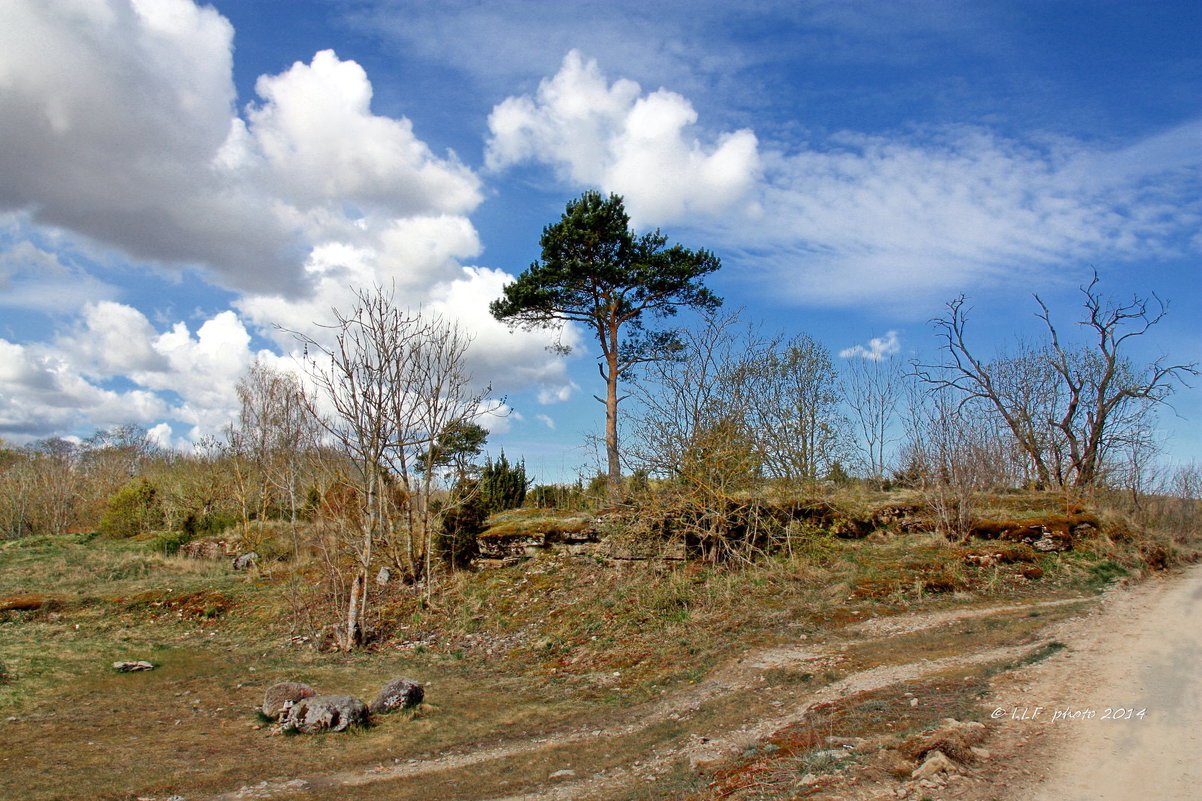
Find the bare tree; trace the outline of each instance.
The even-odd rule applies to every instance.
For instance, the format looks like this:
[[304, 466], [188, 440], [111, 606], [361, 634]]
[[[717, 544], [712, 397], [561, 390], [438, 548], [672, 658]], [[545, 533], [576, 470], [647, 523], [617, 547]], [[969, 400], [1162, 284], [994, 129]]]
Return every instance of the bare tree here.
[[265, 519], [272, 513], [284, 512], [288, 515], [294, 555], [299, 552], [297, 525], [300, 506], [301, 482], [306, 471], [306, 461], [317, 447], [319, 424], [313, 413], [298, 375], [273, 368], [256, 359], [237, 385], [240, 408], [238, 420], [226, 428], [226, 448], [240, 505], [244, 539], [250, 542], [250, 518]]
[[857, 436], [855, 440], [859, 447], [868, 478], [880, 484], [886, 473], [890, 445], [898, 440], [895, 431], [905, 387], [906, 377], [900, 361], [892, 357], [876, 360], [852, 356], [846, 367], [842, 386], [844, 401], [851, 410]]
[[1140, 367], [1125, 354], [1131, 339], [1144, 335], [1165, 317], [1168, 305], [1154, 295], [1120, 304], [1105, 299], [1099, 292], [1096, 272], [1091, 282], [1082, 288], [1084, 317], [1079, 323], [1092, 341], [1076, 345], [1064, 342], [1045, 303], [1036, 296], [1048, 340], [1041, 346], [1021, 346], [1018, 353], [986, 362], [975, 354], [966, 335], [967, 311], [963, 295], [948, 304], [949, 315], [934, 320], [946, 357], [941, 365], [917, 365], [916, 375], [932, 387], [957, 390], [963, 400], [981, 399], [1005, 424], [1030, 463], [1037, 483], [1043, 486], [1093, 487], [1103, 481], [1107, 460], [1146, 431], [1153, 408], [1165, 403], [1186, 375], [1197, 375], [1196, 363], [1169, 363], [1162, 357]]
[[469, 339], [454, 325], [436, 317], [397, 309], [390, 293], [379, 287], [357, 292], [355, 308], [348, 313], [335, 310], [330, 344], [300, 332], [292, 332], [306, 347], [306, 369], [317, 390], [313, 410], [329, 437], [353, 468], [345, 481], [359, 505], [354, 518], [359, 533], [351, 548], [353, 565], [345, 600], [345, 626], [340, 630], [339, 647], [350, 651], [360, 641], [369, 592], [368, 578], [377, 543], [392, 544], [398, 513], [404, 515], [407, 555], [411, 566], [425, 578], [428, 596], [432, 591], [434, 564], [430, 555], [434, 527], [428, 495], [434, 470], [427, 470], [419, 488], [411, 480], [419, 453], [430, 452], [439, 435], [454, 423], [478, 416], [487, 390], [475, 392], [463, 365]]
[[845, 439], [845, 422], [839, 411], [838, 377], [828, 351], [809, 336], [799, 335], [787, 341], [776, 340], [750, 354], [736, 376], [747, 423], [756, 438], [758, 455], [766, 475], [795, 481], [815, 481], [842, 455]]

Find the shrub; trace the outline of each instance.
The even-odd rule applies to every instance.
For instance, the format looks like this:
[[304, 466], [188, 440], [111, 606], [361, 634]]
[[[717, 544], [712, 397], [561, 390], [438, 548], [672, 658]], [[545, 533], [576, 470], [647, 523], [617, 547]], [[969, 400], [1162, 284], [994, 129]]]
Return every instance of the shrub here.
[[186, 531], [178, 531], [176, 532], [165, 532], [155, 537], [151, 543], [151, 549], [165, 556], [173, 556], [177, 554], [181, 546], [193, 539]]
[[110, 497], [101, 516], [98, 526], [99, 535], [111, 538], [128, 538], [143, 534], [163, 524], [163, 514], [155, 486], [145, 478], [139, 478], [128, 483]]

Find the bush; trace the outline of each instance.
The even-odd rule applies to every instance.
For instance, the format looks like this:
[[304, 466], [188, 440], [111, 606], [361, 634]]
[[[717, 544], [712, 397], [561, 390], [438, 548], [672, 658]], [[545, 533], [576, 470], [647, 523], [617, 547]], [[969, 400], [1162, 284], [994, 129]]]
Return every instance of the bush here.
[[102, 514], [97, 528], [100, 535], [109, 538], [128, 538], [143, 534], [162, 525], [164, 517], [155, 486], [145, 478], [139, 478], [128, 483], [110, 497]]
[[468, 480], [455, 487], [453, 504], [443, 512], [437, 546], [444, 559], [455, 567], [466, 567], [478, 553], [476, 538], [484, 529], [488, 515], [482, 495], [478, 491], [478, 481]]
[[181, 547], [186, 543], [193, 539], [186, 531], [180, 531], [176, 532], [166, 532], [159, 535], [152, 540], [151, 545], [151, 549], [165, 556], [172, 556], [176, 555]]

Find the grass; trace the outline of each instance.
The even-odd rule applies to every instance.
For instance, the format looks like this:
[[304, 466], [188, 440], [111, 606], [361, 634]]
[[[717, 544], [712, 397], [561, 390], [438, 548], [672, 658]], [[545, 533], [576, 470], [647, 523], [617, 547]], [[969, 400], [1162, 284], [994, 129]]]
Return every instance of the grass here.
[[[369, 621], [378, 635], [370, 649], [352, 654], [321, 653], [292, 639], [306, 633], [292, 612], [306, 607], [322, 620], [319, 593], [295, 588], [288, 563], [272, 563], [261, 572], [234, 573], [225, 562], [200, 562], [162, 554], [151, 540], [106, 541], [68, 535], [0, 542], [0, 718], [3, 729], [0, 750], [0, 798], [42, 801], [58, 798], [193, 795], [226, 791], [273, 776], [292, 776], [389, 764], [503, 739], [536, 738], [568, 727], [626, 721], [648, 702], [694, 685], [747, 649], [798, 641], [838, 643], [845, 627], [876, 615], [1022, 599], [1054, 598], [1100, 587], [1140, 565], [1135, 543], [1100, 536], [1065, 554], [1039, 555], [1016, 548], [1012, 559], [981, 566], [966, 560], [975, 546], [953, 546], [930, 534], [878, 535], [851, 542], [807, 531], [792, 539], [791, 551], [741, 567], [686, 563], [616, 564], [560, 553], [502, 569], [446, 576], [432, 606], [399, 583], [377, 592]], [[818, 739], [844, 732], [903, 732], [965, 711], [987, 675], [916, 687], [932, 703], [912, 711], [895, 689], [839, 702], [814, 719], [809, 731], [786, 732], [740, 762], [747, 771], [826, 771]], [[382, 717], [376, 726], [349, 736], [269, 738], [254, 712], [266, 687], [280, 680], [303, 680], [323, 692], [347, 692], [369, 700], [386, 680], [400, 674], [428, 683], [427, 704], [420, 714]], [[852, 670], [1021, 640], [1075, 608], [1051, 607], [1037, 618], [1016, 614], [973, 620], [847, 648], [838, 668], [768, 671], [764, 679], [783, 691], [804, 695]], [[583, 754], [579, 746], [446, 775], [457, 786], [399, 782], [371, 795], [382, 798], [463, 797], [540, 785], [550, 773], [546, 759], [570, 762], [582, 774], [624, 764], [653, 749], [678, 743], [688, 734], [684, 723], [666, 721]], [[704, 702], [690, 725], [731, 726], [773, 709], [755, 692], [734, 692]], [[675, 766], [661, 780], [678, 797], [703, 792], [693, 772]], [[150, 672], [118, 674], [110, 663], [142, 658], [158, 665]], [[332, 788], [312, 797], [361, 797]]]

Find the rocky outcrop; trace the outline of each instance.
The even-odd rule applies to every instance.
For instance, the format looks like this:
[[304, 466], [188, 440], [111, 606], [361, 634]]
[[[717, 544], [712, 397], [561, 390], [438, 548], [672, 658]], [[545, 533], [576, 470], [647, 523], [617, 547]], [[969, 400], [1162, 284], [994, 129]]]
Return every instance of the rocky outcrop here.
[[222, 559], [232, 555], [229, 545], [225, 539], [208, 539], [206, 540], [195, 540], [187, 542], [180, 546], [179, 552], [186, 557], [194, 559], [204, 559], [213, 560]]
[[271, 686], [265, 692], [261, 710], [263, 715], [272, 720], [279, 720], [288, 709], [297, 702], [317, 695], [316, 691], [309, 685], [298, 682], [282, 682]]
[[324, 695], [304, 698], [291, 705], [283, 719], [284, 728], [307, 734], [342, 731], [352, 726], [366, 724], [369, 718], [369, 709], [361, 700], [349, 695]]
[[595, 548], [598, 537], [592, 526], [592, 516], [560, 513], [539, 509], [521, 509], [501, 513], [488, 520], [488, 528], [476, 538], [479, 557], [483, 560], [508, 562], [542, 553], [561, 551], [572, 553], [586, 551]]
[[979, 520], [972, 526], [970, 533], [973, 537], [1027, 544], [1037, 551], [1046, 552], [1071, 551], [1075, 539], [1096, 534], [1100, 529], [1100, 522], [1091, 514], [1074, 514], [1069, 515], [1051, 515], [1043, 518], [1023, 520]]
[[943, 721], [939, 727], [919, 733], [908, 738], [896, 749], [909, 759], [917, 761], [924, 760], [935, 751], [960, 763], [971, 763], [975, 758], [974, 747], [980, 744], [987, 736], [987, 730], [984, 724], [975, 721], [963, 722], [950, 718]]
[[387, 682], [370, 705], [369, 709], [372, 714], [380, 714], [416, 706], [421, 703], [424, 698], [424, 689], [420, 683], [408, 678], [398, 677]]

